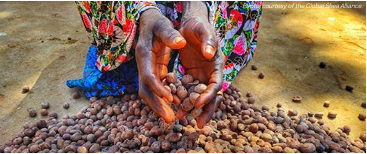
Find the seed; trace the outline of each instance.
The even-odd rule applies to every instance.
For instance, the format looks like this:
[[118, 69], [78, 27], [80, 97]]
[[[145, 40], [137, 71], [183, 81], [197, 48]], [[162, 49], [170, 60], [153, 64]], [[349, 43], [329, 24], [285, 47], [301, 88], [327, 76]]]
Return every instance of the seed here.
[[361, 113], [360, 113], [358, 117], [360, 120], [364, 121], [366, 119], [366, 115], [365, 115]]
[[49, 106], [49, 102], [42, 102], [41, 105], [42, 109], [48, 109], [50, 105]]
[[294, 102], [301, 102], [302, 98], [303, 97], [296, 95], [298, 96], [294, 96], [292, 100]]
[[186, 98], [188, 93], [187, 92], [186, 88], [182, 86], [180, 86], [177, 88], [177, 92], [176, 93], [178, 97], [182, 100]]
[[188, 88], [192, 88], [190, 87], [196, 88], [194, 87], [200, 83], [200, 81], [198, 80], [193, 80], [195, 81], [189, 83], [184, 87]]
[[331, 111], [328, 113], [328, 117], [331, 118], [336, 118], [337, 114], [337, 112], [335, 111]]
[[362, 135], [361, 133], [359, 137], [364, 143], [366, 140], [366, 133], [362, 133]]
[[285, 153], [295, 153], [294, 150], [288, 147], [285, 147], [284, 150]]
[[134, 136], [134, 134], [132, 130], [127, 130], [124, 134], [124, 138], [128, 139], [132, 139]]
[[31, 153], [38, 153], [41, 149], [39, 145], [32, 145], [29, 150]]
[[82, 146], [80, 146], [79, 148], [78, 146], [77, 153], [88, 153], [88, 149], [86, 147]]
[[48, 114], [48, 113], [47, 109], [41, 109], [40, 114], [43, 116], [47, 116]]
[[325, 101], [323, 106], [325, 107], [329, 107], [330, 103], [330, 101]]
[[18, 145], [22, 143], [23, 141], [24, 140], [20, 137], [18, 137], [14, 139], [12, 143], [14, 145]]
[[162, 140], [161, 147], [163, 151], [169, 151], [171, 146], [170, 142], [169, 142], [165, 140], [163, 142]]
[[200, 94], [201, 94], [206, 90], [207, 86], [204, 84], [199, 84], [196, 86], [195, 87], [194, 91]]
[[253, 96], [251, 92], [247, 92], [246, 97], [252, 97]]
[[87, 137], [87, 141], [91, 142], [92, 143], [96, 141], [96, 136], [93, 134], [88, 134]]
[[175, 143], [179, 141], [180, 141], [181, 137], [178, 133], [168, 133], [170, 134], [166, 135], [165, 140], [169, 141], [171, 143]]
[[321, 68], [325, 68], [326, 67], [326, 63], [324, 62], [320, 62], [319, 67]]
[[176, 132], [181, 132], [183, 128], [183, 126], [179, 124], [175, 124], [177, 125], [174, 125], [173, 130]]
[[57, 113], [55, 111], [51, 111], [49, 114], [49, 118], [50, 117], [57, 119], [58, 117]]
[[177, 91], [177, 90], [176, 86], [172, 83], [170, 84], [169, 85], [171, 92], [171, 93], [175, 94]]
[[23, 86], [22, 89], [22, 93], [24, 94], [28, 92], [29, 92], [30, 88], [27, 86]]
[[185, 86], [189, 83], [193, 82], [194, 80], [194, 79], [191, 75], [187, 74], [183, 76], [181, 81], [184, 86]]
[[283, 107], [282, 106], [282, 104], [281, 103], [277, 103], [277, 108]]
[[248, 100], [249, 105], [250, 104], [254, 104], [255, 103], [255, 99], [253, 97], [249, 97]]
[[191, 115], [195, 118], [199, 117], [203, 111], [202, 108], [197, 109], [195, 108], [191, 111]]
[[274, 153], [282, 153], [283, 151], [282, 147], [278, 146], [275, 146], [271, 148]]
[[96, 144], [94, 144], [89, 148], [89, 152], [94, 153], [96, 153], [100, 151], [100, 145], [95, 143]]
[[89, 100], [90, 103], [93, 103], [97, 101], [97, 97], [91, 97]]
[[131, 94], [130, 96], [130, 100], [134, 100], [133, 101], [137, 99], [137, 95], [135, 94]]
[[73, 92], [72, 95], [73, 99], [77, 99], [80, 98], [80, 94], [77, 92]]
[[161, 142], [157, 141], [153, 142], [150, 148], [152, 151], [158, 153], [156, 152], [160, 152], [161, 146]]
[[34, 117], [37, 116], [37, 113], [35, 109], [31, 108], [29, 110], [28, 108], [29, 115], [30, 117]]
[[262, 110], [268, 111], [269, 109], [269, 107], [264, 105], [263, 107], [262, 105]]
[[353, 92], [354, 88], [352, 86], [348, 85], [347, 84], [345, 89], [349, 92]]
[[[112, 96], [108, 96], [105, 101], [106, 101], [107, 104], [114, 104], [115, 102], [114, 97]], [[131, 97], [131, 96], [130, 95], [130, 97]]]
[[302, 125], [297, 125], [296, 127], [296, 131], [299, 133], [301, 133], [305, 131], [305, 127]]
[[175, 83], [177, 81], [177, 77], [175, 73], [167, 73], [166, 77], [166, 81], [169, 83]]
[[291, 116], [297, 116], [298, 112], [296, 110], [292, 109], [288, 111], [288, 115]]
[[121, 110], [119, 106], [114, 106], [113, 108], [113, 112], [117, 115], [121, 114]]
[[299, 150], [303, 153], [312, 153], [316, 152], [316, 148], [314, 144], [310, 143], [306, 143], [301, 145]]
[[323, 112], [316, 112], [315, 115], [316, 118], [322, 118], [324, 114]]
[[272, 136], [271, 135], [267, 133], [263, 133], [262, 135], [261, 133], [261, 139], [265, 141], [266, 142], [271, 142], [272, 140]]
[[249, 131], [253, 133], [256, 133], [258, 130], [258, 125], [256, 123], [252, 123], [249, 128]]
[[63, 108], [66, 109], [70, 108], [69, 107], [69, 102], [68, 104], [67, 102], [63, 104]]
[[257, 70], [258, 69], [256, 65], [251, 65], [251, 69], [253, 70]]
[[261, 73], [257, 76], [261, 79], [263, 79], [265, 76], [265, 74], [263, 73]]
[[366, 102], [362, 102], [361, 105], [361, 107], [366, 108]]
[[191, 103], [194, 104], [195, 104], [197, 99], [200, 95], [199, 93], [192, 92], [191, 94], [190, 92], [189, 98]]
[[346, 125], [346, 126], [343, 127], [343, 132], [346, 132], [344, 133], [349, 134], [351, 130], [351, 128], [350, 127]]

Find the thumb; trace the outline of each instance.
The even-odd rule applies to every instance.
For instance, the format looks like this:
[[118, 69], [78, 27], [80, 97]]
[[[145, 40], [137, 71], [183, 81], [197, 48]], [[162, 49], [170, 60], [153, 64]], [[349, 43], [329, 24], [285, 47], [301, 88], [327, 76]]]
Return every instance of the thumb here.
[[[182, 48], [186, 45], [186, 41], [181, 35], [178, 31], [173, 28], [172, 23], [169, 21], [165, 19], [164, 21], [158, 21], [155, 27], [154, 28], [154, 33], [163, 43], [164, 44], [170, 48], [175, 49], [180, 49]], [[169, 23], [167, 24], [166, 22], [168, 21]], [[161, 23], [164, 22], [166, 23]]]
[[211, 60], [214, 56], [217, 50], [218, 44], [217, 38], [215, 34], [215, 31], [212, 25], [208, 24], [197, 24], [196, 28], [195, 29], [195, 34], [199, 41], [200, 39], [201, 43], [201, 48], [202, 54], [207, 60]]

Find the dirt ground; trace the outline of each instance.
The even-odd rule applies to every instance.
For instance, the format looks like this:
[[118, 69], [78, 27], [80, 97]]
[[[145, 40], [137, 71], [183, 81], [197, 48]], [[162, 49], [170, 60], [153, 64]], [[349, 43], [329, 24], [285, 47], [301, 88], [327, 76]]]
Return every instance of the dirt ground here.
[[[324, 120], [332, 129], [348, 125], [352, 128], [351, 137], [356, 138], [361, 133], [366, 131], [366, 122], [357, 118], [359, 113], [366, 114], [366, 110], [359, 105], [366, 100], [366, 2], [348, 2], [348, 4], [363, 4], [362, 9], [337, 9], [317, 8], [291, 9], [263, 8], [258, 38], [258, 49], [250, 63], [258, 66], [258, 71], [252, 71], [249, 66], [243, 70], [233, 84], [245, 93], [250, 90], [256, 99], [256, 104], [269, 106], [275, 112], [277, 102], [282, 103], [285, 109], [296, 109], [302, 114], [310, 111], [315, 112], [319, 111], [325, 113]], [[86, 54], [89, 46], [89, 42], [74, 2], [0, 2], [0, 123], [0, 144], [4, 142], [22, 129], [23, 123], [29, 120], [36, 121], [43, 117], [39, 115], [35, 118], [28, 117], [27, 109], [34, 108], [39, 111], [41, 108], [40, 103], [44, 101], [50, 102], [51, 106], [50, 110], [58, 112], [59, 116], [76, 114], [83, 107], [90, 103], [84, 98], [72, 99], [70, 94], [77, 89], [69, 89], [65, 84], [65, 80], [81, 78]], [[306, 4], [315, 2], [264, 2], [269, 6], [277, 4], [290, 5], [294, 3]], [[336, 119], [327, 119], [326, 114], [332, 110], [339, 112]], [[304, 97], [301, 103], [292, 103], [292, 97], [296, 95]], [[23, 85], [31, 87], [31, 92], [26, 94], [21, 93]], [[344, 91], [345, 85], [351, 85], [355, 88], [352, 93]], [[69, 101], [71, 107], [67, 110], [63, 109], [62, 104]], [[317, 67], [322, 60], [328, 66], [324, 69]], [[256, 78], [261, 71], [265, 73], [265, 79]], [[327, 108], [323, 107], [324, 101], [330, 101], [331, 105]], [[345, 2], [332, 2], [340, 5]], [[319, 5], [328, 2], [317, 2]]]

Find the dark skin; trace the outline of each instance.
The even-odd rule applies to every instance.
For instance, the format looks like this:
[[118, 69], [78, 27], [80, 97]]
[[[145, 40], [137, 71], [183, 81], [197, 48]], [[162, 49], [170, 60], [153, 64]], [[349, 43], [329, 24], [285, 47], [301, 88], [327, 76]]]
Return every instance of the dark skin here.
[[[165, 89], [160, 79], [164, 78], [167, 73], [167, 66], [171, 49], [179, 49], [180, 59], [187, 73], [204, 83], [208, 83], [208, 87], [203, 94], [200, 95], [195, 105], [196, 108], [203, 108], [203, 113], [197, 118], [198, 127], [202, 129], [211, 118], [222, 99], [221, 95], [216, 94], [221, 89], [222, 83], [224, 60], [224, 55], [218, 48], [218, 42], [215, 34], [215, 30], [208, 20], [208, 12], [204, 3], [200, 2], [183, 2], [183, 16], [180, 31], [174, 30], [170, 21], [156, 10], [152, 9], [146, 11], [141, 15], [139, 27], [140, 32], [136, 52], [139, 74], [139, 94], [158, 116], [168, 123], [174, 121], [175, 117], [174, 113], [167, 102], [172, 102], [173, 98], [169, 91]], [[177, 112], [177, 119], [183, 119], [188, 113], [182, 110]]]

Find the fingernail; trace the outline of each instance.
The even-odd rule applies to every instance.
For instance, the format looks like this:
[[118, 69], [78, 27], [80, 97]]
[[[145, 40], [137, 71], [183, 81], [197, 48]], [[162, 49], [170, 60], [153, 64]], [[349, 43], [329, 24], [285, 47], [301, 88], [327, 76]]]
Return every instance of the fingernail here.
[[164, 97], [162, 99], [167, 103], [169, 103], [168, 99]]
[[175, 43], [178, 44], [185, 39], [182, 37], [176, 37], [174, 40]]
[[205, 49], [205, 52], [211, 55], [211, 57], [214, 53], [214, 48], [212, 47], [213, 46], [207, 45]]

